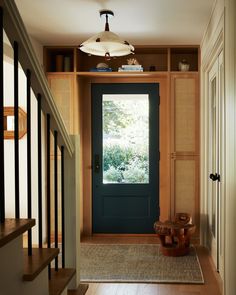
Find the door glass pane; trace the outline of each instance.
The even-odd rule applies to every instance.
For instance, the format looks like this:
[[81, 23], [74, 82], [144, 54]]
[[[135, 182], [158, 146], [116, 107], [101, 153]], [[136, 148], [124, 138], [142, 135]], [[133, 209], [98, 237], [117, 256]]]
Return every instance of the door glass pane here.
[[114, 94], [107, 94], [103, 96], [102, 108], [103, 126], [103, 133], [102, 137], [103, 143], [103, 183], [116, 183], [120, 184], [135, 183], [149, 183], [149, 99], [148, 94], [137, 95], [125, 94], [120, 95]]

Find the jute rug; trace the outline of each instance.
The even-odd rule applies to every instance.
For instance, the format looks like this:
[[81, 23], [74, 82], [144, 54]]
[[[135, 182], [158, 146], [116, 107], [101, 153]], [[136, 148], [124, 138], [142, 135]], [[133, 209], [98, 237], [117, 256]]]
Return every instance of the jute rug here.
[[163, 256], [159, 250], [159, 245], [122, 245], [81, 244], [81, 282], [117, 282], [170, 283], [204, 284], [204, 281], [201, 268], [195, 249], [191, 248], [189, 255], [181, 257], [169, 257]]

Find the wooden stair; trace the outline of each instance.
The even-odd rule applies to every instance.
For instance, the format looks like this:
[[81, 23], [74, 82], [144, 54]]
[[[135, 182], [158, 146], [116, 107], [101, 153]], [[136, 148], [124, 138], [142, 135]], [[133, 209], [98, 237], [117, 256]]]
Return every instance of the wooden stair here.
[[45, 248], [37, 249], [39, 248], [36, 248], [32, 249], [32, 256], [28, 256], [28, 249], [23, 249], [24, 257], [24, 269], [23, 280], [26, 281], [30, 281], [34, 280], [37, 276], [44, 268], [48, 266], [48, 265], [59, 253], [59, 249], [55, 248], [47, 249], [49, 248]]
[[51, 269], [51, 278], [49, 282], [49, 294], [52, 295], [59, 295], [63, 292], [70, 281], [75, 274], [75, 269], [65, 268], [67, 269], [60, 269], [57, 271], [54, 270], [56, 269]]
[[[18, 267], [18, 276], [22, 271], [22, 283], [24, 281], [34, 285], [34, 280], [42, 280], [42, 276], [38, 278], [43, 270], [44, 272], [43, 279], [47, 277], [45, 270], [47, 267], [59, 253], [59, 249], [55, 248], [32, 248], [32, 256], [28, 256], [28, 249], [22, 249], [23, 245], [23, 233], [32, 228], [35, 224], [35, 219], [6, 219], [4, 223], [0, 224], [0, 248], [4, 249], [3, 253], [7, 253], [9, 248], [13, 249], [18, 249], [14, 257], [22, 257], [20, 261], [22, 266], [21, 271]], [[46, 282], [49, 286], [49, 295], [60, 295], [65, 289], [75, 273], [75, 269], [60, 269], [56, 272], [53, 268], [51, 271], [51, 280], [47, 283], [45, 280], [43, 284], [46, 288]], [[69, 291], [74, 293], [67, 293], [70, 294], [85, 294], [88, 287], [80, 285], [77, 290]], [[15, 260], [11, 259], [12, 270], [14, 271]], [[0, 281], [0, 290], [3, 283], [3, 288], [7, 288], [5, 283]], [[8, 259], [2, 259], [5, 261], [3, 266], [8, 263]], [[14, 281], [11, 281], [8, 286], [14, 285]], [[41, 295], [40, 289], [34, 292]], [[23, 289], [19, 290], [19, 294], [24, 293]], [[42, 293], [42, 294], [46, 292], [47, 287]], [[27, 291], [27, 295], [32, 294]], [[13, 245], [17, 245], [17, 248], [15, 248]], [[15, 290], [11, 292], [15, 294]], [[19, 277], [18, 284], [20, 281]]]
[[78, 288], [76, 289], [78, 290], [68, 290], [68, 295], [84, 295], [87, 291], [89, 287], [89, 285], [87, 284], [80, 284]]
[[33, 219], [5, 219], [5, 222], [0, 224], [0, 247], [2, 247], [24, 233], [35, 225], [35, 220]]

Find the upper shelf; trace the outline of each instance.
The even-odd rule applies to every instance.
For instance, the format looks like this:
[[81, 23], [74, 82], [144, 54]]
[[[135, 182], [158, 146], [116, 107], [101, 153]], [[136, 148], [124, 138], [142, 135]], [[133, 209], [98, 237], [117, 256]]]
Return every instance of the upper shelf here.
[[[156, 76], [152, 73], [158, 73], [174, 71], [179, 71], [178, 66], [180, 61], [185, 60], [189, 63], [190, 66], [189, 71], [196, 72], [198, 71], [198, 66], [199, 46], [193, 46], [160, 47], [156, 46], [135, 46], [135, 55], [132, 55], [114, 58], [109, 61], [105, 61], [104, 57], [94, 56], [89, 56], [75, 47], [63, 47], [52, 46], [44, 48], [44, 66], [46, 72], [58, 72], [79, 74], [81, 76], [97, 76], [98, 72], [94, 73], [89, 72], [91, 68], [96, 68], [97, 64], [106, 62], [113, 71], [113, 72], [102, 73], [103, 76], [114, 76], [114, 71], [116, 76]], [[144, 67], [144, 72], [124, 73], [117, 73], [118, 69], [121, 65], [127, 64], [127, 58], [134, 58]]]

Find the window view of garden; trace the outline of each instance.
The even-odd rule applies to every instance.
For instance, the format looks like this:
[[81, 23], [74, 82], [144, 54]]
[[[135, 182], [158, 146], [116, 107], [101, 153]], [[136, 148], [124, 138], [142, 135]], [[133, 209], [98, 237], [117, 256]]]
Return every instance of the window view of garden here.
[[103, 95], [103, 183], [118, 183], [122, 184], [129, 183], [149, 183], [149, 104], [148, 95], [121, 95]]

